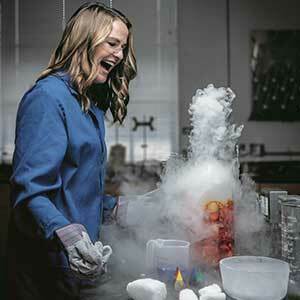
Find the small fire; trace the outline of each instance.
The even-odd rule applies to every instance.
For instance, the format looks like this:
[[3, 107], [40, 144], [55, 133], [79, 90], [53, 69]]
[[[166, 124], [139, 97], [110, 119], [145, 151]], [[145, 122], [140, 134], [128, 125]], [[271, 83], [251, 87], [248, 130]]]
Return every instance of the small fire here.
[[181, 272], [179, 268], [177, 267], [175, 274], [175, 277], [174, 288], [177, 292], [178, 291], [184, 288], [185, 286]]
[[205, 203], [204, 208], [204, 218], [203, 222], [211, 229], [211, 234], [204, 239], [198, 241], [193, 244], [193, 260], [197, 262], [212, 266], [217, 266], [218, 262], [223, 258], [231, 256], [234, 254], [234, 235], [233, 228], [234, 224], [233, 209], [234, 207], [232, 199], [229, 199], [225, 201], [211, 200]]

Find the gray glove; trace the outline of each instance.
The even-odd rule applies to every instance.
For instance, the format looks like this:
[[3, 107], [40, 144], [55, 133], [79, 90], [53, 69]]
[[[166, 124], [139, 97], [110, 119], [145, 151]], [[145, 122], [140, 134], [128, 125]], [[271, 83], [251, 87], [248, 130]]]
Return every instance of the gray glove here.
[[100, 240], [93, 244], [86, 230], [83, 225], [79, 224], [71, 224], [57, 230], [56, 229], [56, 234], [63, 245], [67, 253], [70, 266], [74, 273], [81, 278], [86, 279], [94, 279], [98, 277], [106, 271], [106, 264], [109, 258], [112, 253], [112, 249], [109, 245], [103, 246]]

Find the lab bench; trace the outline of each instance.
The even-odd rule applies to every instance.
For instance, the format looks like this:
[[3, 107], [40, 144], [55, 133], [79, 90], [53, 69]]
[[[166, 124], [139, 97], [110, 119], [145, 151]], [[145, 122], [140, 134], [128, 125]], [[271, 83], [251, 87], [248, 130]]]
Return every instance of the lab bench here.
[[[99, 294], [102, 300], [130, 300], [126, 290], [126, 287], [128, 283], [137, 279], [142, 278], [138, 273], [136, 277], [132, 274], [129, 276], [119, 276], [115, 274], [113, 269], [106, 274], [104, 275], [103, 280], [99, 289]], [[166, 300], [178, 300], [179, 292], [175, 291], [172, 284], [168, 284], [167, 289], [168, 295]], [[300, 300], [300, 295], [288, 295], [282, 300]], [[198, 296], [197, 292], [202, 286], [197, 287], [191, 287]], [[236, 300], [228, 296], [227, 295], [225, 300]], [[208, 285], [214, 283], [212, 282], [204, 285]], [[219, 282], [216, 283], [220, 284]]]

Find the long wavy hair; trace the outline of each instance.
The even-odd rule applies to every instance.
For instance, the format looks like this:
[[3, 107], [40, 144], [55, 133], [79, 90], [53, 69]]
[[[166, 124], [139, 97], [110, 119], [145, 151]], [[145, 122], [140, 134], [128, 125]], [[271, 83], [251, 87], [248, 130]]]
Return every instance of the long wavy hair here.
[[[72, 16], [67, 23], [61, 39], [58, 46], [52, 54], [48, 66], [39, 76], [37, 80], [41, 79], [62, 69], [69, 74], [72, 84], [79, 94], [80, 102], [83, 110], [88, 111], [92, 101], [99, 102], [103, 101], [106, 102], [109, 98], [108, 105], [112, 114], [114, 122], [118, 121], [122, 123], [127, 113], [127, 106], [129, 99], [129, 83], [135, 77], [137, 72], [136, 61], [133, 48], [133, 40], [130, 21], [118, 10], [110, 8], [99, 2], [87, 2], [80, 7]], [[94, 94], [95, 99], [91, 99], [89, 91], [93, 84], [97, 76], [97, 62], [94, 60], [95, 48], [106, 40], [112, 29], [112, 24], [117, 19], [121, 20], [128, 28], [129, 34], [127, 44], [123, 51], [123, 58], [121, 62], [113, 68], [109, 74], [107, 82], [103, 84], [105, 92], [104, 94], [106, 99], [96, 99], [104, 96], [101, 92], [99, 96]]]

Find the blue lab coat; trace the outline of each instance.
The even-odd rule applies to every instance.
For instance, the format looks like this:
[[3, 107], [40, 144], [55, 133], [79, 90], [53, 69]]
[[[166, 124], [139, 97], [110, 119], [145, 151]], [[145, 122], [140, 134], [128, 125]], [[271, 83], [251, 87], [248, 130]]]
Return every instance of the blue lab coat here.
[[61, 269], [70, 269], [64, 250], [58, 245], [54, 233], [56, 229], [71, 223], [79, 223], [85, 226], [93, 242], [99, 239], [100, 225], [106, 212], [111, 212], [116, 204], [116, 198], [109, 196], [103, 195], [106, 159], [107, 154], [105, 139], [104, 111], [92, 104], [87, 113], [83, 111], [78, 100], [78, 95], [66, 73], [59, 72], [39, 80], [23, 97], [17, 111], [15, 149], [13, 160], [13, 173], [11, 178], [12, 190], [12, 213], [10, 233], [13, 237], [13, 246], [18, 266], [43, 268], [48, 267]]

